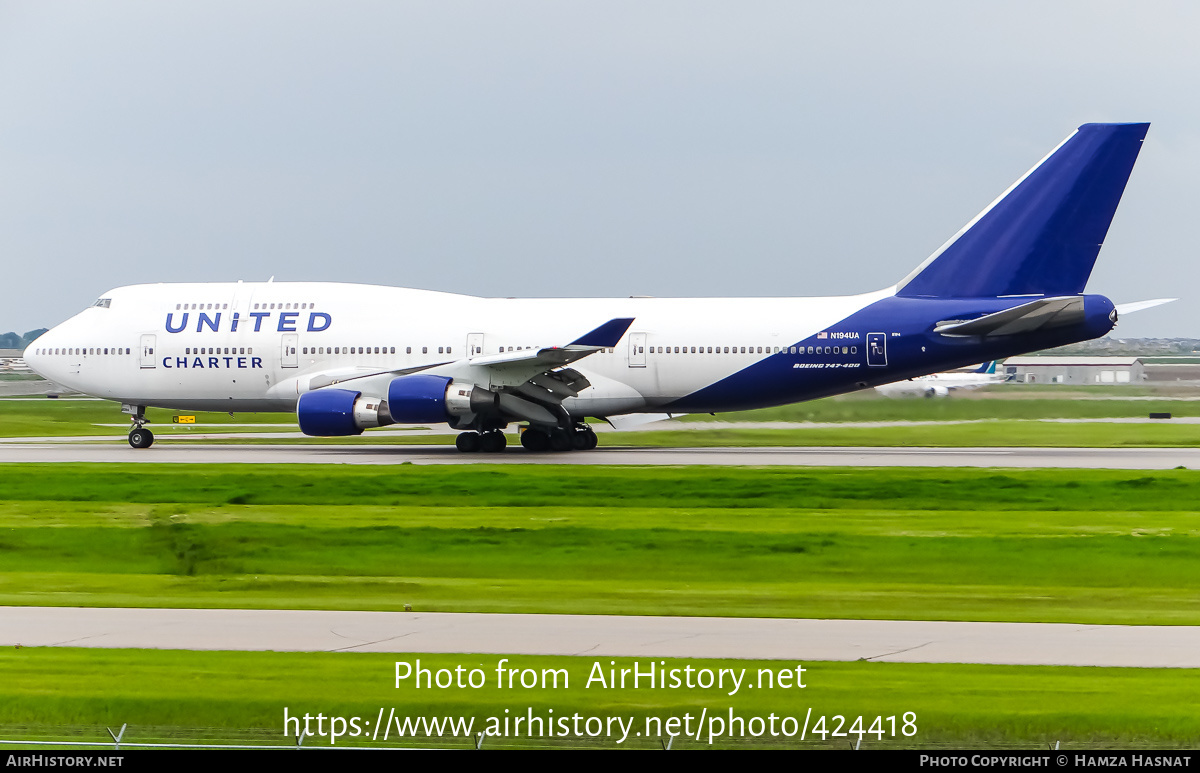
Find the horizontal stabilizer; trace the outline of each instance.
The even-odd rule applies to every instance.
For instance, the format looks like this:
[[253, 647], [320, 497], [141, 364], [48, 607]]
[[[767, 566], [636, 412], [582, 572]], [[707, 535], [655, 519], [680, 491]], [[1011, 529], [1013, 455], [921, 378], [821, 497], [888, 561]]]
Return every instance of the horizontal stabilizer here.
[[1117, 305], [1116, 309], [1119, 316], [1158, 306], [1178, 300], [1177, 298], [1164, 298], [1158, 299], [1135, 302]]
[[568, 346], [579, 346], [608, 348], [615, 347], [633, 322], [635, 318], [614, 318], [572, 342]]
[[1084, 320], [1084, 296], [1066, 296], [1068, 297], [1045, 298], [971, 320], [946, 320], [935, 325], [934, 332], [952, 336], [1003, 336], [1029, 333], [1040, 329], [1080, 323]]

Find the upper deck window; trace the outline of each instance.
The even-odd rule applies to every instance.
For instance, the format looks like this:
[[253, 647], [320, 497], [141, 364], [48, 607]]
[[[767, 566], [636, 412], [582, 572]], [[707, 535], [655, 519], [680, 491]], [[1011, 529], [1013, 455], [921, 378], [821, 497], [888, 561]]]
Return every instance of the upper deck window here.
[[111, 298], [99, 298], [93, 305], [93, 307], [106, 308], [110, 308], [111, 302]]

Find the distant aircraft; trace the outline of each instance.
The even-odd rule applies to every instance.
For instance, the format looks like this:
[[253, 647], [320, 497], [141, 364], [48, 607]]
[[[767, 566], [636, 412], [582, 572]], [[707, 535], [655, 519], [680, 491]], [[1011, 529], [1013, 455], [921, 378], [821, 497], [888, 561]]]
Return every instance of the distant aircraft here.
[[875, 387], [876, 391], [885, 396], [892, 397], [907, 395], [923, 395], [927, 397], [944, 397], [956, 390], [967, 390], [1005, 381], [1005, 375], [996, 373], [997, 362], [993, 360], [973, 370], [958, 370], [928, 375], [882, 385]]
[[82, 392], [120, 402], [133, 421], [129, 444], [144, 449], [154, 441], [143, 414], [147, 406], [189, 410], [296, 411], [302, 432], [318, 437], [355, 435], [378, 425], [447, 423], [457, 430], [460, 451], [500, 451], [507, 442], [501, 431], [514, 422], [526, 423], [520, 440], [527, 450], [581, 450], [596, 447], [586, 417], [619, 421], [622, 416], [735, 411], [814, 399], [1103, 336], [1117, 323], [1118, 309], [1107, 297], [1082, 294], [1148, 128], [1143, 124], [1084, 124], [904, 279], [885, 289], [856, 296], [815, 298], [739, 298], [501, 299], [367, 285], [320, 283], [155, 284], [120, 287], [104, 294], [94, 305], [41, 336], [25, 352], [28, 365], [50, 380]]

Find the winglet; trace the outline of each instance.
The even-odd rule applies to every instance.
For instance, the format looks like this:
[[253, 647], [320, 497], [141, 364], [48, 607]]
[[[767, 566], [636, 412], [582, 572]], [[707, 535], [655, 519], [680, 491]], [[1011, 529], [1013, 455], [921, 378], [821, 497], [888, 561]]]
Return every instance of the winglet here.
[[615, 347], [619, 341], [634, 321], [634, 318], [617, 318], [609, 321], [582, 336], [568, 345], [573, 346], [602, 347], [600, 348]]

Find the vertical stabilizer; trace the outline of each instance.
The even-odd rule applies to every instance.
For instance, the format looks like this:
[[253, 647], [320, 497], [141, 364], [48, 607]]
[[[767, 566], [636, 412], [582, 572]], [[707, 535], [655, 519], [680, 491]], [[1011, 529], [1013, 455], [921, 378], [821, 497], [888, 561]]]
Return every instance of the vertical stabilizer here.
[[909, 297], [991, 297], [1017, 295], [1071, 295], [1083, 292], [1148, 129], [1149, 124], [1084, 124], [898, 285], [897, 295]]

